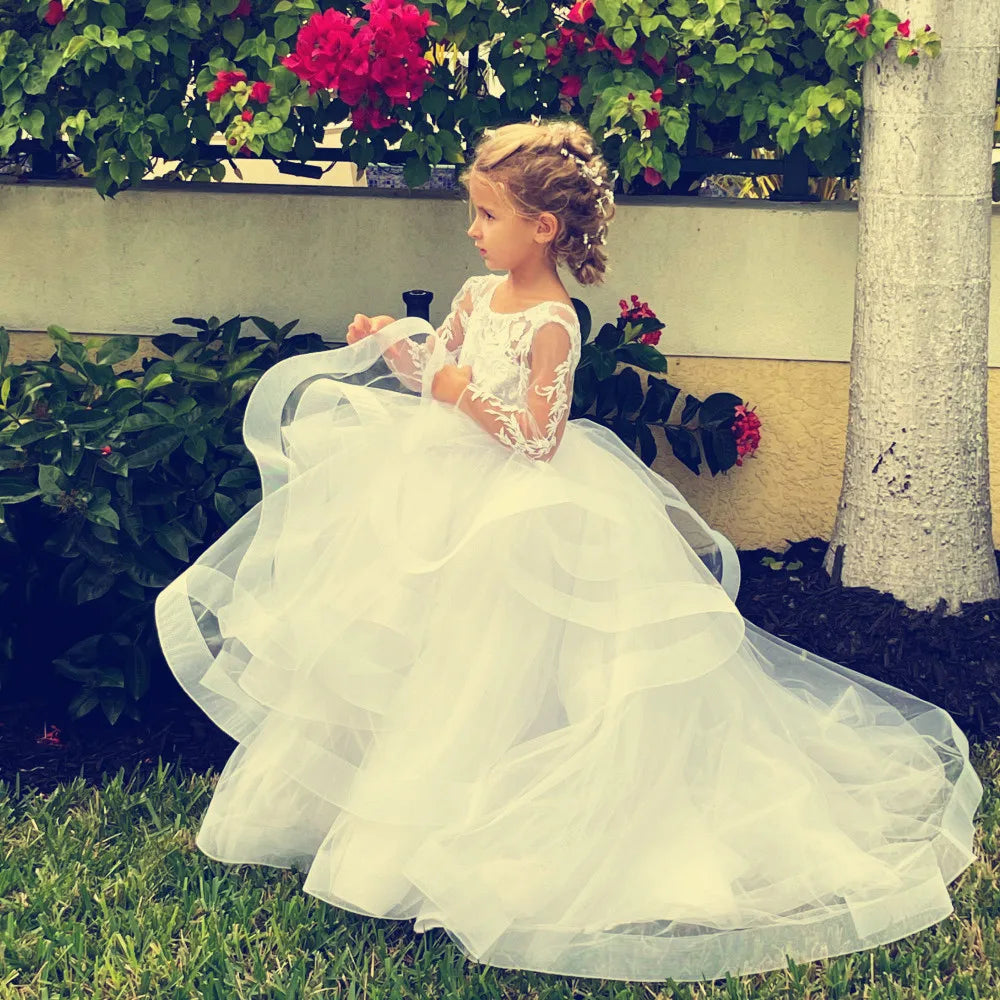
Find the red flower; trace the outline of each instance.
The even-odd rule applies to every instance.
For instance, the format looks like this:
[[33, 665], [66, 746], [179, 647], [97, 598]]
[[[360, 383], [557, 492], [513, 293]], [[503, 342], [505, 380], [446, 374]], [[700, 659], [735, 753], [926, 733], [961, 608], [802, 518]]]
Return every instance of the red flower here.
[[562, 95], [569, 97], [575, 97], [579, 95], [582, 87], [582, 79], [576, 75], [567, 75], [561, 79], [562, 85], [559, 92]]
[[634, 63], [635, 55], [635, 51], [631, 49], [623, 50], [614, 45], [612, 50], [619, 63], [623, 65], [631, 65]]
[[[640, 322], [644, 319], [649, 318], [658, 319], [650, 308], [647, 302], [641, 302], [636, 294], [632, 294], [630, 306], [623, 298], [618, 302], [621, 312], [620, 321], [629, 322]], [[662, 327], [641, 334], [638, 339], [642, 344], [658, 345], [662, 331]]]
[[870, 29], [871, 16], [866, 13], [853, 20], [846, 22], [844, 28], [850, 30], [855, 30], [861, 38], [867, 37]]
[[62, 741], [59, 736], [60, 730], [56, 725], [50, 728], [43, 724], [43, 735], [36, 740], [36, 743], [45, 743], [51, 745], [62, 745]]
[[929, 32], [931, 31], [931, 27], [929, 24], [925, 24], [924, 30], [925, 32]]
[[645, 182], [651, 186], [658, 186], [662, 181], [662, 175], [652, 167], [645, 167], [643, 174], [643, 178]]
[[898, 35], [905, 38], [909, 38], [911, 34], [911, 20], [908, 19], [899, 23], [896, 30]]
[[352, 127], [359, 131], [369, 129], [378, 130], [389, 126], [395, 123], [397, 119], [385, 116], [379, 110], [366, 106], [352, 107], [351, 115]]
[[[429, 13], [401, 0], [371, 0], [365, 7], [369, 14], [368, 22], [332, 9], [314, 14], [298, 33], [295, 42], [295, 52], [282, 59], [282, 64], [308, 83], [310, 96], [323, 87], [335, 93], [351, 108], [365, 101], [373, 108], [378, 105], [408, 104], [420, 99], [432, 68], [419, 45], [432, 21]], [[384, 122], [389, 120], [381, 111], [375, 121]]]
[[555, 65], [562, 59], [564, 48], [562, 45], [553, 46], [547, 47], [545, 51], [548, 64], [550, 67]]
[[49, 26], [54, 26], [61, 22], [65, 17], [65, 12], [62, 3], [58, 0], [50, 0], [47, 11], [43, 19]]
[[240, 0], [237, 6], [229, 16], [231, 18], [250, 16], [251, 10], [250, 0]]
[[665, 56], [659, 60], [654, 59], [649, 53], [643, 53], [642, 58], [642, 62], [650, 71], [654, 76], [659, 77], [663, 76], [667, 67], [668, 58]]
[[112, 454], [112, 449], [109, 445], [105, 445], [100, 450], [100, 455], [105, 456]]
[[219, 71], [216, 75], [216, 82], [213, 87], [206, 95], [208, 102], [216, 102], [238, 82], [247, 80], [246, 74], [241, 70], [234, 71]]
[[272, 84], [267, 82], [257, 81], [252, 86], [250, 92], [250, 99], [256, 102], [265, 104], [268, 102], [270, 93], [272, 88]]
[[612, 51], [614, 47], [609, 39], [602, 33], [598, 32], [590, 49], [592, 51]]
[[241, 117], [243, 121], [250, 122], [253, 120], [254, 115], [253, 111], [249, 109], [245, 109], [242, 113]]
[[657, 128], [660, 124], [660, 115], [658, 110], [644, 111], [645, 121], [645, 128], [651, 130]]
[[248, 145], [243, 144], [239, 151], [239, 155], [246, 157], [252, 156], [253, 152]]
[[592, 0], [578, 0], [573, 5], [569, 13], [568, 18], [571, 22], [578, 24], [584, 24], [595, 14], [595, 6]]
[[651, 92], [650, 96], [653, 101], [657, 102], [661, 101], [663, 97], [663, 93], [662, 89], [658, 87], [655, 90]]
[[759, 446], [761, 421], [752, 409], [748, 410], [745, 404], [739, 404], [734, 408], [735, 416], [732, 427], [732, 432], [736, 440], [737, 453], [736, 466], [742, 466], [744, 457], [753, 455]]

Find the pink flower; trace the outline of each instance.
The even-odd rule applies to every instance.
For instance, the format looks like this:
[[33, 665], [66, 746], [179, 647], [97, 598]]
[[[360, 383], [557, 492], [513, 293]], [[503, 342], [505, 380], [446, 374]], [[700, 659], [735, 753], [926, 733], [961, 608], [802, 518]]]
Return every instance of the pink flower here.
[[850, 30], [855, 30], [861, 38], [867, 37], [870, 29], [871, 16], [866, 13], [853, 20], [846, 22], [844, 28]]
[[614, 47], [609, 39], [602, 33], [598, 32], [589, 50], [596, 52], [601, 51], [613, 51]]
[[253, 110], [247, 109], [242, 112], [241, 117], [243, 121], [250, 122], [253, 120], [254, 115]]
[[112, 453], [112, 449], [109, 445], [104, 445], [100, 450], [100, 454], [103, 456], [107, 456]]
[[658, 110], [644, 111], [645, 121], [645, 129], [652, 130], [656, 128], [660, 125], [660, 115]]
[[909, 38], [911, 35], [911, 19], [900, 22], [897, 26], [896, 33], [903, 38]]
[[741, 467], [743, 458], [754, 454], [759, 446], [761, 436], [760, 432], [761, 422], [753, 409], [748, 409], [745, 404], [739, 404], [734, 408], [735, 416], [732, 426], [732, 433], [736, 439], [737, 453], [736, 465]]
[[62, 3], [58, 0], [50, 0], [47, 11], [43, 19], [49, 26], [54, 26], [61, 22], [65, 17], [65, 12]]
[[258, 81], [252, 85], [250, 92], [250, 99], [256, 102], [265, 104], [268, 102], [270, 93], [272, 88], [272, 84], [268, 82]]
[[254, 155], [253, 152], [248, 145], [243, 145], [239, 151], [239, 155], [246, 157]]
[[561, 79], [561, 86], [559, 94], [569, 97], [575, 97], [579, 95], [582, 87], [582, 78], [576, 75], [567, 75]]
[[662, 89], [658, 87], [655, 90], [651, 92], [650, 96], [653, 101], [657, 102], [661, 101], [663, 97], [663, 93]]
[[631, 49], [623, 50], [614, 45], [612, 50], [619, 63], [623, 65], [631, 65], [634, 63], [635, 55], [635, 51]]
[[651, 167], [645, 167], [643, 174], [643, 178], [646, 183], [654, 187], [658, 185], [662, 182], [662, 176], [658, 171]]
[[643, 334], [638, 338], [639, 342], [655, 346], [658, 345], [662, 332], [662, 330], [656, 330]]
[[573, 5], [569, 13], [568, 18], [571, 22], [578, 24], [584, 24], [595, 14], [595, 6], [592, 0], [578, 0]]
[[229, 15], [230, 19], [238, 17], [245, 17], [250, 15], [252, 11], [251, 10], [250, 0], [240, 0], [237, 6], [231, 14]]

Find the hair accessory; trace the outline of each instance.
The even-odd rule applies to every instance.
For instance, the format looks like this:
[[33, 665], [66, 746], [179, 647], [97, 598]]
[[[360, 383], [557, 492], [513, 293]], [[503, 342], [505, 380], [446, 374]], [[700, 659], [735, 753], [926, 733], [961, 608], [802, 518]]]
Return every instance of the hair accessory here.
[[541, 117], [536, 114], [532, 114], [530, 117], [530, 123], [535, 126], [542, 126], [542, 121]]

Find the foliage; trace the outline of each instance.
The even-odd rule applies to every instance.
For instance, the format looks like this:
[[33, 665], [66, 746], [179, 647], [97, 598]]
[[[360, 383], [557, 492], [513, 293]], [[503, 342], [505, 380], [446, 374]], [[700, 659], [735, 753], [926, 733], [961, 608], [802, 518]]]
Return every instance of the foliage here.
[[667, 373], [667, 357], [655, 347], [663, 322], [646, 309], [641, 318], [628, 314], [639, 311], [625, 307], [615, 323], [605, 323], [592, 340], [592, 317], [583, 302], [573, 299], [581, 325], [582, 352], [575, 378], [570, 418], [586, 417], [609, 428], [651, 466], [658, 450], [652, 427], [661, 427], [674, 455], [695, 474], [699, 474], [703, 460], [713, 476], [736, 465], [739, 459], [734, 428], [737, 407], [744, 402], [731, 392], [716, 392], [703, 400], [686, 393], [678, 422], [669, 422], [681, 391], [665, 379], [649, 375], [645, 389], [636, 368], [651, 373]]
[[[484, 127], [534, 114], [567, 113], [590, 125], [626, 190], [639, 177], [668, 185], [678, 178], [680, 148], [693, 152], [765, 146], [789, 151], [798, 145], [830, 174], [842, 174], [858, 150], [852, 114], [860, 107], [859, 67], [894, 41], [893, 57], [914, 63], [922, 52], [936, 56], [941, 40], [930, 30], [899, 37], [900, 19], [887, 10], [874, 11], [864, 31], [846, 26], [868, 15], [869, 0], [675, 0], [655, 5], [645, 0], [596, 0], [567, 9], [539, 0], [434, 0], [418, 5], [430, 14], [432, 76], [422, 94], [387, 128], [379, 121], [345, 131], [341, 140], [358, 167], [379, 161], [394, 144], [410, 155], [405, 176], [412, 187], [427, 181], [431, 164], [461, 162]], [[284, 65], [303, 23], [321, 9], [361, 13], [358, 2], [224, 0], [172, 3], [167, 0], [67, 0], [51, 18], [46, 1], [0, 4], [0, 157], [8, 152], [22, 129], [48, 148], [64, 133], [102, 197], [139, 182], [156, 159], [178, 160], [175, 177], [222, 180], [226, 170], [204, 146], [220, 130], [231, 149], [307, 161], [328, 125], [350, 118], [351, 106], [325, 89], [310, 95], [308, 85]], [[495, 97], [449, 55], [457, 52], [463, 62], [482, 45], [503, 93]], [[222, 73], [245, 73], [246, 83], [209, 102]], [[267, 100], [248, 108], [252, 82], [270, 84]]]
[[[167, 359], [144, 359], [141, 370], [115, 371], [137, 353], [138, 337], [122, 336], [79, 344], [58, 326], [48, 327], [56, 352], [48, 361], [7, 365], [9, 335], [0, 327], [0, 582], [8, 626], [0, 634], [0, 660], [27, 670], [53, 661], [59, 673], [83, 686], [69, 708], [79, 716], [100, 705], [113, 723], [123, 711], [138, 719], [136, 704], [149, 687], [149, 662], [158, 656], [151, 608], [157, 592], [259, 499], [259, 475], [242, 441], [241, 426], [246, 397], [264, 370], [282, 357], [324, 347], [318, 334], [287, 336], [297, 321], [280, 328], [262, 318], [236, 316], [224, 323], [182, 317], [173, 322], [196, 328], [196, 338], [170, 333], [152, 341]], [[247, 317], [266, 335], [264, 342], [240, 334]]]

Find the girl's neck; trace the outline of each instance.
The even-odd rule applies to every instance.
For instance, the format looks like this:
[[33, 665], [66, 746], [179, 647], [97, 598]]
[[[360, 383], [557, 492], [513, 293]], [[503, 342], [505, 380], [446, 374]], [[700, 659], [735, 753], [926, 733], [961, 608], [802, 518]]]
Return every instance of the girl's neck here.
[[550, 262], [542, 262], [531, 260], [509, 270], [505, 279], [511, 297], [518, 300], [528, 299], [542, 295], [555, 288], [563, 288], [555, 266]]

